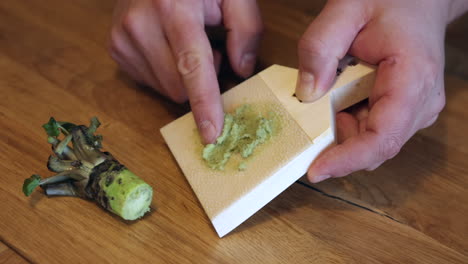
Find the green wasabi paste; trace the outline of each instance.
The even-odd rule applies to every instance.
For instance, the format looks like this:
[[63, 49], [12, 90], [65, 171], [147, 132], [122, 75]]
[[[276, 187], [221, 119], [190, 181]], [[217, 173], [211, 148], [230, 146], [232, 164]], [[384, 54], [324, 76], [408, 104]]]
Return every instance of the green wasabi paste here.
[[[206, 145], [203, 150], [202, 156], [208, 166], [213, 169], [220, 170], [224, 170], [225, 166], [233, 154], [238, 153], [243, 159], [250, 157], [258, 146], [269, 140], [273, 135], [274, 130], [276, 126], [276, 120], [272, 114], [267, 117], [263, 117], [260, 113], [256, 111], [249, 105], [242, 105], [236, 109], [233, 113], [226, 113], [224, 119], [224, 125], [222, 133], [217, 139], [215, 143]], [[247, 168], [247, 162], [244, 160], [239, 164], [238, 169], [242, 171]]]

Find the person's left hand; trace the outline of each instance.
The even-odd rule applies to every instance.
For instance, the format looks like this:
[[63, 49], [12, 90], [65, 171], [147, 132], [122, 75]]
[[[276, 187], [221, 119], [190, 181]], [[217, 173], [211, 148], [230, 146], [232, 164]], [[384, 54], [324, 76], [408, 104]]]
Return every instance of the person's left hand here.
[[303, 101], [315, 101], [328, 91], [335, 77], [338, 60], [348, 53], [371, 64], [378, 65], [377, 78], [370, 95], [368, 107], [362, 109], [355, 115], [342, 112], [337, 115], [338, 144], [319, 156], [309, 168], [308, 177], [311, 182], [318, 182], [331, 177], [340, 177], [362, 169], [373, 170], [398, 153], [405, 142], [419, 130], [434, 123], [445, 104], [444, 85], [444, 37], [446, 24], [448, 23], [449, 1], [429, 0], [395, 0], [391, 1], [373, 0], [354, 1], [344, 0], [330, 0], [320, 14], [307, 29], [299, 44], [299, 79], [296, 94]]

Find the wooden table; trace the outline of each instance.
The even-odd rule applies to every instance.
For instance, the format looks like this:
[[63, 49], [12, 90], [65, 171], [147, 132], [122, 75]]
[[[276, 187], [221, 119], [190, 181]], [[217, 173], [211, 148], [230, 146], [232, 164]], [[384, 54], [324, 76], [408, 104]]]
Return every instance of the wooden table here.
[[[159, 133], [159, 128], [188, 111], [186, 106], [175, 105], [148, 89], [138, 87], [117, 71], [117, 67], [107, 54], [106, 45], [114, 0], [41, 1], [35, 0], [2, 0], [0, 6], [0, 159], [0, 263], [36, 262], [41, 263], [117, 263], [334, 263], [468, 263], [468, 125], [468, 68], [464, 58], [468, 58], [467, 37], [468, 19], [453, 25], [448, 32], [446, 85], [447, 89], [447, 106], [434, 126], [419, 132], [404, 147], [399, 155], [373, 172], [358, 172], [348, 177], [313, 185], [300, 180], [224, 239], [219, 239], [213, 229]], [[86, 124], [91, 116], [97, 115], [103, 123], [104, 147], [155, 188], [152, 213], [139, 222], [127, 224], [88, 201], [73, 198], [47, 198], [39, 190], [28, 199], [20, 192], [23, 179], [34, 173], [51, 176], [44, 165], [50, 150], [41, 126], [51, 116]], [[273, 63], [296, 66], [296, 43], [304, 29], [320, 9], [323, 1], [260, 0], [267, 29], [261, 51], [260, 66], [265, 67]], [[228, 74], [221, 78], [224, 87], [232, 77]]]

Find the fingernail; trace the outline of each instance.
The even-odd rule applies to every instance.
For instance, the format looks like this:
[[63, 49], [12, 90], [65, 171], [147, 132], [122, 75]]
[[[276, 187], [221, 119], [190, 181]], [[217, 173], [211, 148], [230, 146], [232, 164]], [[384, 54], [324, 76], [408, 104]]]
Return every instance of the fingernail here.
[[319, 176], [315, 176], [312, 180], [311, 182], [313, 183], [317, 183], [325, 180], [330, 178], [332, 176], [328, 175], [317, 175]]
[[308, 72], [302, 71], [299, 72], [299, 73], [297, 85], [296, 90], [296, 95], [298, 99], [304, 102], [311, 102], [315, 100], [317, 96], [316, 93], [315, 84], [315, 80], [314, 75]]
[[242, 56], [240, 67], [242, 76], [246, 78], [247, 77], [248, 77], [253, 73], [256, 61], [256, 55], [253, 53], [247, 53]]
[[203, 121], [199, 124], [199, 127], [203, 141], [204, 145], [205, 144], [213, 143], [215, 141], [216, 137], [216, 130], [211, 121], [207, 120]]

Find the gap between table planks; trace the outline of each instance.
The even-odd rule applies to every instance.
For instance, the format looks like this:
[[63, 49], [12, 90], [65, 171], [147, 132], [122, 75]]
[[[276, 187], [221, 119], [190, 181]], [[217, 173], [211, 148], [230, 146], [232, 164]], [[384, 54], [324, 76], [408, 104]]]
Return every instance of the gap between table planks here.
[[21, 264], [30, 263], [18, 254], [16, 252], [0, 241], [0, 264]]

